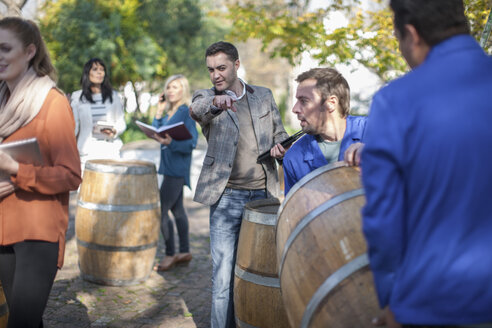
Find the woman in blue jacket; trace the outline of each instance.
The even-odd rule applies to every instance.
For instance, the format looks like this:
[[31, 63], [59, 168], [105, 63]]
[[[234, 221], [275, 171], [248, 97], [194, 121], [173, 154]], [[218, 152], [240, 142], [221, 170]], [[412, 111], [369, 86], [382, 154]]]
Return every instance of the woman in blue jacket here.
[[[152, 125], [156, 127], [173, 124], [182, 121], [192, 135], [191, 139], [181, 141], [173, 140], [168, 134], [164, 139], [155, 133], [155, 137], [161, 144], [161, 161], [159, 173], [164, 175], [164, 179], [160, 188], [161, 213], [161, 231], [165, 240], [166, 255], [154, 269], [158, 271], [165, 271], [173, 267], [178, 263], [187, 263], [193, 258], [189, 250], [189, 238], [188, 219], [183, 204], [183, 185], [190, 187], [190, 171], [192, 150], [196, 147], [198, 133], [196, 128], [195, 121], [189, 116], [190, 92], [188, 80], [182, 75], [173, 75], [166, 80], [163, 94], [159, 100], [158, 109]], [[173, 222], [169, 218], [169, 209], [173, 214], [179, 238], [179, 253], [176, 254], [175, 247]]]

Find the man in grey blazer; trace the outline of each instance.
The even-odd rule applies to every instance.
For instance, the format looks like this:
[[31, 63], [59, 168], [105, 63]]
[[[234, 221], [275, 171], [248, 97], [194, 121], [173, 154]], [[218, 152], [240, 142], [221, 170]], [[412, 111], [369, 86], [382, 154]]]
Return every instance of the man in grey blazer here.
[[283, 157], [283, 148], [277, 144], [288, 137], [283, 127], [279, 112], [270, 90], [263, 87], [248, 85], [238, 78], [237, 73], [240, 63], [237, 50], [232, 44], [223, 41], [212, 44], [206, 51], [206, 63], [214, 88], [195, 91], [189, 113], [201, 126], [208, 143], [208, 148], [196, 189], [194, 200], [210, 206], [210, 224], [211, 252], [213, 264], [213, 277], [211, 325], [213, 328], [222, 327], [235, 327], [233, 303], [233, 269], [236, 258], [237, 245], [244, 205], [253, 200], [275, 196], [279, 194], [278, 179], [275, 160], [271, 158], [260, 163], [256, 162], [258, 155], [276, 146], [275, 157]]

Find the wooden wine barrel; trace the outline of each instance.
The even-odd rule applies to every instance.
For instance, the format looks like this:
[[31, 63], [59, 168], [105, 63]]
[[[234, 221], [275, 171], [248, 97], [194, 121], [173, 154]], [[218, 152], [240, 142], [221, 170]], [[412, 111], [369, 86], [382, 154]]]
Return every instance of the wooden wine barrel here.
[[82, 277], [86, 280], [100, 284], [117, 286], [138, 284], [146, 280], [151, 273], [156, 252], [159, 233], [160, 215], [160, 205], [155, 166], [152, 162], [139, 161], [91, 160], [86, 163], [83, 179], [79, 194], [76, 216], [76, 232], [79, 257], [79, 265]]
[[364, 193], [360, 183], [359, 170], [338, 162], [315, 170], [299, 181], [289, 192], [280, 208], [276, 232], [277, 256], [279, 263], [279, 275], [283, 300], [292, 327], [328, 327], [332, 328], [363, 327], [369, 326], [372, 318], [379, 314], [379, 308], [366, 253], [366, 244], [361, 228], [361, 208], [365, 203]]
[[5, 328], [7, 327], [8, 315], [8, 306], [6, 302], [5, 296], [3, 291], [1, 283], [0, 284], [0, 328]]
[[245, 206], [238, 244], [234, 283], [234, 302], [236, 323], [238, 327], [244, 327], [285, 328], [289, 327], [288, 321], [282, 301], [277, 269], [275, 242], [275, 228], [277, 217], [277, 212], [280, 205], [278, 199], [264, 199], [248, 202]]

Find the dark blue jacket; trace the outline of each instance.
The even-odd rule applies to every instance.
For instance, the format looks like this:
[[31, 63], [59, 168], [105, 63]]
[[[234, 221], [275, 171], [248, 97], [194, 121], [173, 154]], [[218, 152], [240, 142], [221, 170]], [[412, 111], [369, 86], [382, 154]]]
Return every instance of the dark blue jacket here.
[[[283, 160], [284, 180], [284, 195], [287, 195], [292, 186], [303, 177], [314, 170], [325, 165], [329, 164], [319, 147], [315, 136], [309, 135], [305, 135], [296, 142], [287, 152]], [[361, 142], [363, 137], [367, 117], [363, 116], [352, 116], [348, 115], [346, 122], [346, 130], [340, 146], [340, 150], [338, 160], [343, 160], [344, 154], [347, 148], [354, 143]]]
[[365, 136], [365, 147], [362, 154], [362, 175], [367, 202], [363, 212], [363, 228], [368, 242], [369, 256], [381, 307], [389, 305], [398, 321], [405, 324], [424, 325], [459, 325], [492, 322], [492, 127], [492, 58], [487, 56], [471, 36], [461, 35], [447, 39], [432, 48], [423, 63], [401, 78], [392, 82], [374, 96]]
[[173, 124], [183, 121], [193, 138], [186, 140], [179, 141], [174, 140], [167, 146], [161, 145], [161, 161], [158, 173], [175, 177], [184, 177], [186, 185], [191, 188], [190, 185], [190, 171], [192, 155], [192, 150], [196, 147], [198, 135], [195, 122], [189, 115], [189, 111], [187, 105], [181, 105], [176, 112], [170, 119], [167, 115], [159, 119], [154, 119], [152, 125], [156, 127]]

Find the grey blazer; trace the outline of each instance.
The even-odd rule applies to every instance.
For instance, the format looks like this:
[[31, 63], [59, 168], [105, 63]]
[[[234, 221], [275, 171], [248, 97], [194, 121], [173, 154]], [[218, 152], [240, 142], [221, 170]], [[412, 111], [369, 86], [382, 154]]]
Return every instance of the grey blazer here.
[[[190, 109], [190, 114], [200, 125], [208, 143], [208, 147], [195, 192], [194, 200], [207, 205], [212, 205], [218, 201], [225, 188], [230, 176], [239, 138], [239, 125], [236, 113], [230, 110], [226, 112], [221, 111], [217, 114], [211, 113], [211, 107], [215, 92], [209, 89], [195, 91]], [[252, 117], [253, 126], [260, 154], [270, 149], [277, 143], [288, 137], [284, 129], [279, 112], [271, 91], [267, 88], [250, 85], [246, 85], [246, 89]], [[266, 178], [266, 184], [268, 195], [279, 196], [278, 178], [275, 160], [271, 159], [262, 163]]]

